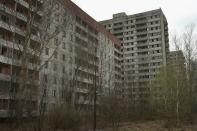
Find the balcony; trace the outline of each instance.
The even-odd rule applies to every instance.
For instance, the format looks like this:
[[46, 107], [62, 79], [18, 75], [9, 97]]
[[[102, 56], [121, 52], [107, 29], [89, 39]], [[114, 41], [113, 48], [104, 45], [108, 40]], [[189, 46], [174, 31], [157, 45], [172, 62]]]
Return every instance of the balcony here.
[[37, 42], [41, 41], [40, 40], [40, 38], [39, 37], [35, 35], [31, 35], [31, 39]]
[[0, 80], [6, 81], [10, 81], [10, 76], [2, 73], [0, 73]]
[[162, 38], [162, 36], [160, 35], [157, 35], [149, 37], [149, 39]]
[[[15, 32], [20, 35], [24, 37], [25, 37], [25, 31], [23, 31], [20, 29], [12, 25], [10, 25], [2, 21], [0, 21], [0, 27], [1, 27], [9, 31], [14, 32]], [[31, 39], [37, 42], [39, 42], [39, 37], [35, 35], [31, 35]]]
[[2, 63], [11, 64], [9, 65], [13, 64], [12, 60], [10, 58], [0, 55], [0, 62]]
[[13, 26], [14, 25], [10, 25], [2, 21], [0, 21], [0, 27], [1, 27], [9, 31], [14, 32], [14, 31], [20, 35], [23, 36], [25, 36], [24, 32], [18, 28]]
[[138, 36], [137, 41], [147, 40], [150, 39], [146, 36], [144, 37], [139, 37]]
[[[29, 8], [29, 5], [26, 1], [22, 0], [15, 0], [16, 3], [18, 3], [26, 8], [30, 9]], [[41, 16], [43, 15], [43, 12], [42, 11], [36, 11], [36, 10], [35, 7], [33, 7], [32, 11], [36, 12], [34, 11], [38, 12], [36, 13]], [[38, 0], [38, 1], [42, 3], [41, 0]]]
[[27, 17], [24, 15], [11, 9], [8, 7], [7, 7], [4, 5], [0, 3], [0, 10], [1, 10], [11, 15], [15, 16], [19, 19], [23, 20], [23, 21], [27, 22]]
[[[0, 3], [0, 10], [1, 10], [13, 16], [14, 16], [19, 19], [25, 22], [27, 22], [27, 17], [24, 15], [11, 9], [8, 7], [7, 7], [4, 5]], [[36, 27], [38, 27], [39, 23], [37, 22], [35, 22], [34, 25]], [[44, 14], [40, 11], [36, 12], [41, 15], [42, 15]]]
[[136, 35], [140, 35], [147, 34], [149, 32], [146, 30], [142, 31], [138, 31], [136, 34]]
[[125, 25], [121, 24], [115, 24], [114, 23], [113, 28], [121, 28]]
[[76, 92], [83, 93], [88, 93], [90, 91], [88, 89], [84, 89], [79, 87], [80, 88], [76, 88]]
[[0, 117], [2, 118], [6, 118], [10, 116], [10, 111], [8, 110], [0, 110]]
[[93, 83], [93, 79], [89, 79], [78, 76], [77, 75], [77, 80], [82, 82], [92, 84]]
[[13, 49], [19, 50], [19, 47], [21, 50], [22, 46], [14, 44], [13, 42], [5, 40], [0, 38], [0, 41], [1, 45], [11, 48], [15, 48]]
[[[20, 60], [8, 58], [8, 57], [0, 55], [0, 61], [1, 63], [5, 63], [10, 65], [21, 66], [21, 64]], [[28, 69], [34, 70], [37, 69], [38, 65], [33, 64], [31, 63], [28, 64]]]
[[22, 0], [15, 0], [16, 3], [18, 3], [27, 8], [29, 8], [29, 5], [26, 1]]
[[147, 19], [143, 19], [141, 20], [137, 20], [136, 19], [135, 24], [145, 24], [149, 21]]
[[17, 19], [18, 18], [26, 22], [27, 22], [27, 17], [26, 16], [22, 14], [17, 12], [16, 17], [17, 15]]

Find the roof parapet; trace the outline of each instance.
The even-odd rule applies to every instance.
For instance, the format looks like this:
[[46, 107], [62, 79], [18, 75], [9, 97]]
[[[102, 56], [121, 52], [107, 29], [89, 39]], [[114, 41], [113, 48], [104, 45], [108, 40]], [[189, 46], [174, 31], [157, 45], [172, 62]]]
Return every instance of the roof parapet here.
[[113, 19], [122, 18], [127, 17], [127, 14], [124, 12], [120, 12], [122, 13], [113, 14]]

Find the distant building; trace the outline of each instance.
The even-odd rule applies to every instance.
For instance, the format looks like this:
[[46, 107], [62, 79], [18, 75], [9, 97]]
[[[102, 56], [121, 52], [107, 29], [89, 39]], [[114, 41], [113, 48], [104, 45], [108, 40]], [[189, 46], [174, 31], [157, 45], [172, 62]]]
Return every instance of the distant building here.
[[175, 67], [174, 68], [177, 72], [178, 73], [184, 73], [182, 74], [186, 75], [186, 65], [185, 61], [186, 63], [185, 58], [183, 52], [180, 50], [176, 51], [170, 51], [169, 56], [168, 65], [173, 66], [171, 67]]
[[194, 89], [197, 93], [197, 60], [193, 61], [192, 61], [191, 67], [192, 71], [192, 79], [194, 83], [194, 88], [196, 89]]
[[129, 95], [131, 95], [133, 99], [145, 99], [148, 94], [148, 90], [147, 86], [150, 81], [154, 80], [156, 75], [162, 66], [166, 66], [167, 62], [167, 55], [169, 51], [168, 27], [168, 25], [166, 18], [161, 9], [154, 10], [145, 12], [132, 15], [127, 15], [123, 13], [114, 14], [112, 19], [101, 21], [101, 23], [106, 29], [117, 37], [121, 40], [123, 58], [122, 63], [122, 69], [124, 73], [123, 78], [123, 82], [127, 90], [124, 92], [127, 94], [129, 89]]

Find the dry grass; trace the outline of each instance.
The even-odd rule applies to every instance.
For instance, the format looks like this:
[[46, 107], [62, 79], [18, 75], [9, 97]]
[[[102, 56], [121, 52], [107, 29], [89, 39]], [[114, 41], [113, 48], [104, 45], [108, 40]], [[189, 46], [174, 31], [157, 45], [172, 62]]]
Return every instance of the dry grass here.
[[[188, 126], [190, 125], [186, 126], [187, 125], [180, 127], [182, 128], [173, 128], [169, 129], [164, 127], [164, 123], [160, 121], [151, 121], [147, 122], [143, 122], [133, 123], [135, 122], [131, 123], [126, 123], [119, 128], [118, 131], [197, 131], [197, 125], [194, 125], [190, 126], [192, 125]], [[105, 129], [107, 130], [103, 130], [106, 131], [115, 131], [112, 129]]]
[[[180, 128], [170, 128], [172, 129], [165, 128], [164, 123], [165, 122], [159, 121], [145, 121], [143, 122], [132, 122], [121, 124], [121, 126], [118, 130], [114, 130], [110, 128], [106, 129], [102, 130], [104, 129], [98, 130], [101, 131], [197, 131], [197, 124], [193, 125], [185, 125]], [[0, 131], [19, 131], [14, 129], [8, 127], [7, 125], [1, 124], [0, 125]], [[31, 130], [24, 130], [27, 131], [33, 131]]]

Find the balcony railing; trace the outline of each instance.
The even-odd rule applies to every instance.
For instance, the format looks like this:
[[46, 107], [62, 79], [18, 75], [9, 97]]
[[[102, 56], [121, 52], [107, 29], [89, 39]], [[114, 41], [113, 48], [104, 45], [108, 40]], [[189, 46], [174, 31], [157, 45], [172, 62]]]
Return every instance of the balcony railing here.
[[27, 22], [27, 17], [24, 15], [11, 9], [8, 7], [0, 3], [0, 10], [4, 11], [9, 14], [15, 16], [20, 19], [26, 22]]
[[0, 80], [6, 81], [10, 81], [10, 78], [12, 78], [8, 75], [1, 73], [0, 74]]
[[[25, 32], [18, 28], [18, 27], [11, 25], [8, 24], [2, 21], [0, 21], [0, 27], [1, 27], [12, 32], [15, 32], [20, 35], [24, 37], [25, 36]], [[35, 35], [31, 35], [31, 39], [35, 41], [39, 42], [39, 37]]]
[[26, 1], [22, 0], [15, 0], [15, 2], [16, 2], [27, 8], [29, 8], [29, 5]]

